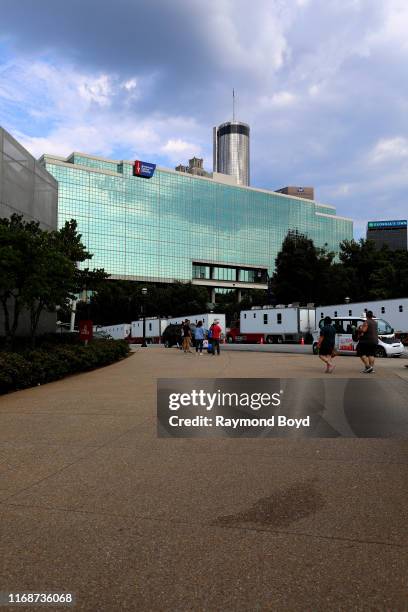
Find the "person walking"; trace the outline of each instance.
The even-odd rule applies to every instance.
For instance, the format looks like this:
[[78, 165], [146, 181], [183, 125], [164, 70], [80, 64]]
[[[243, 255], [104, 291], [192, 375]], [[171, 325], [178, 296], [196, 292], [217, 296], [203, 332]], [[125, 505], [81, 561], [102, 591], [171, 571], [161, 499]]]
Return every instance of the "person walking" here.
[[205, 332], [202, 321], [198, 321], [194, 334], [195, 340], [196, 354], [197, 352], [200, 356], [202, 355], [204, 336], [205, 338]]
[[215, 350], [217, 350], [217, 354], [220, 355], [220, 339], [221, 337], [222, 329], [219, 324], [219, 320], [217, 318], [210, 327], [211, 333], [212, 354], [215, 355]]
[[336, 331], [332, 323], [332, 319], [328, 316], [326, 316], [323, 321], [324, 325], [321, 329], [319, 341], [318, 345], [319, 353], [319, 357], [326, 365], [325, 373], [332, 373], [336, 367], [332, 362], [332, 360], [335, 356], [334, 352]]
[[190, 324], [190, 322], [187, 318], [184, 323], [182, 328], [183, 332], [183, 349], [184, 353], [188, 353], [186, 352], [192, 353], [191, 348], [190, 350], [191, 344], [191, 340], [192, 334]]
[[375, 358], [378, 342], [378, 326], [374, 318], [373, 312], [370, 309], [366, 314], [366, 321], [358, 328], [359, 336], [359, 340], [357, 346], [357, 355], [361, 360], [366, 368], [362, 372], [367, 374], [375, 373], [374, 368]]

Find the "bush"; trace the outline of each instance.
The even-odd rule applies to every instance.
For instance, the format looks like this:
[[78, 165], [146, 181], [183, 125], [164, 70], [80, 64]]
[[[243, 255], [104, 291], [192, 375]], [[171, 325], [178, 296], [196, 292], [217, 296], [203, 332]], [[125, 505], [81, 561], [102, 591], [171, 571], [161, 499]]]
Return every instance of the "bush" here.
[[10, 352], [0, 352], [0, 394], [15, 390], [49, 382], [60, 379], [67, 375], [89, 370], [110, 364], [129, 355], [129, 346], [125, 341], [109, 340], [96, 340], [85, 346], [75, 342], [57, 344], [54, 340], [50, 343], [44, 342], [37, 350], [24, 350], [20, 353]]

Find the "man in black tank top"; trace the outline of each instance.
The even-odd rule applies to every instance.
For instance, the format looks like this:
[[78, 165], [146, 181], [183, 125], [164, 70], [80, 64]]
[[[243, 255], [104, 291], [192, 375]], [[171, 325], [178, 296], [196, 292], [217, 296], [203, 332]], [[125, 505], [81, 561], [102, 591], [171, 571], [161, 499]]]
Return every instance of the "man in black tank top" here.
[[373, 311], [367, 311], [367, 319], [359, 329], [361, 335], [357, 347], [357, 354], [365, 365], [364, 373], [374, 373], [374, 366], [375, 358], [378, 342], [378, 328], [377, 323], [373, 318]]

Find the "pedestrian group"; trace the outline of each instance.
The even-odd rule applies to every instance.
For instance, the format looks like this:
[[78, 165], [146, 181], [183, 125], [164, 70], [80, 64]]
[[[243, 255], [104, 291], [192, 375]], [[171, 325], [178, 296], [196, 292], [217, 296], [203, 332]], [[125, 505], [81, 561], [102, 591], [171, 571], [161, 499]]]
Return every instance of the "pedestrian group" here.
[[[220, 342], [222, 334], [222, 329], [219, 320], [215, 318], [208, 331], [204, 328], [202, 320], [198, 322], [194, 330], [195, 352], [202, 357], [203, 348], [207, 348], [207, 351], [213, 355], [220, 355]], [[184, 353], [191, 353], [194, 351], [191, 350], [193, 333], [189, 320], [187, 318], [182, 324], [182, 349]]]
[[[366, 315], [366, 319], [358, 328], [353, 330], [352, 335], [353, 341], [357, 342], [356, 352], [365, 367], [362, 373], [369, 374], [375, 373], [374, 366], [378, 342], [378, 326], [372, 311], [367, 311]], [[325, 316], [318, 343], [319, 358], [326, 364], [325, 373], [332, 373], [335, 368], [334, 360], [336, 356], [335, 347], [335, 341], [336, 331], [329, 316]]]

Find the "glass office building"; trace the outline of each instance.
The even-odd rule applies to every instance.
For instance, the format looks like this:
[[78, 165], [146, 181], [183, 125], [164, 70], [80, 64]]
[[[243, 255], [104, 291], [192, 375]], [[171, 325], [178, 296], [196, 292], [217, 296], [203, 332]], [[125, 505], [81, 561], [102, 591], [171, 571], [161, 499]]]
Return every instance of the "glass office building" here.
[[[0, 127], [0, 218], [9, 218], [14, 214], [21, 215], [27, 223], [33, 221], [39, 222], [41, 230], [57, 230], [57, 219], [58, 185], [54, 177], [49, 174], [28, 151], [5, 130]], [[38, 333], [56, 332], [56, 314], [43, 310], [40, 317], [38, 328]], [[30, 311], [24, 308], [20, 314], [18, 325], [16, 332], [17, 336], [30, 336]], [[5, 322], [3, 308], [0, 308], [0, 336], [5, 335]], [[9, 307], [13, 308], [13, 297], [8, 300]]]
[[384, 221], [369, 221], [367, 225], [367, 231], [366, 236], [367, 240], [373, 240], [377, 249], [380, 249], [386, 245], [392, 250], [407, 250], [408, 246], [408, 224], [407, 220], [388, 220]]
[[39, 221], [41, 229], [50, 230], [57, 229], [57, 204], [58, 198], [57, 193], [58, 185], [54, 178], [48, 173], [44, 169], [30, 153], [4, 129], [0, 127], [0, 218], [8, 218], [13, 214], [23, 215], [27, 221]]
[[72, 218], [76, 219], [85, 244], [94, 256], [91, 262], [92, 267], [102, 267], [114, 278], [155, 282], [189, 281], [212, 288], [237, 289], [267, 287], [267, 275], [273, 273], [276, 256], [289, 229], [297, 230], [313, 239], [318, 247], [326, 244], [330, 250], [338, 251], [340, 242], [353, 236], [352, 220], [337, 216], [334, 207], [299, 198], [259, 189], [234, 185], [224, 182], [222, 175], [215, 174], [213, 178], [200, 177], [157, 167], [151, 179], [135, 176], [133, 162], [108, 160], [75, 153], [66, 159], [48, 155], [41, 157], [42, 164], [57, 179], [59, 186], [59, 225]]

